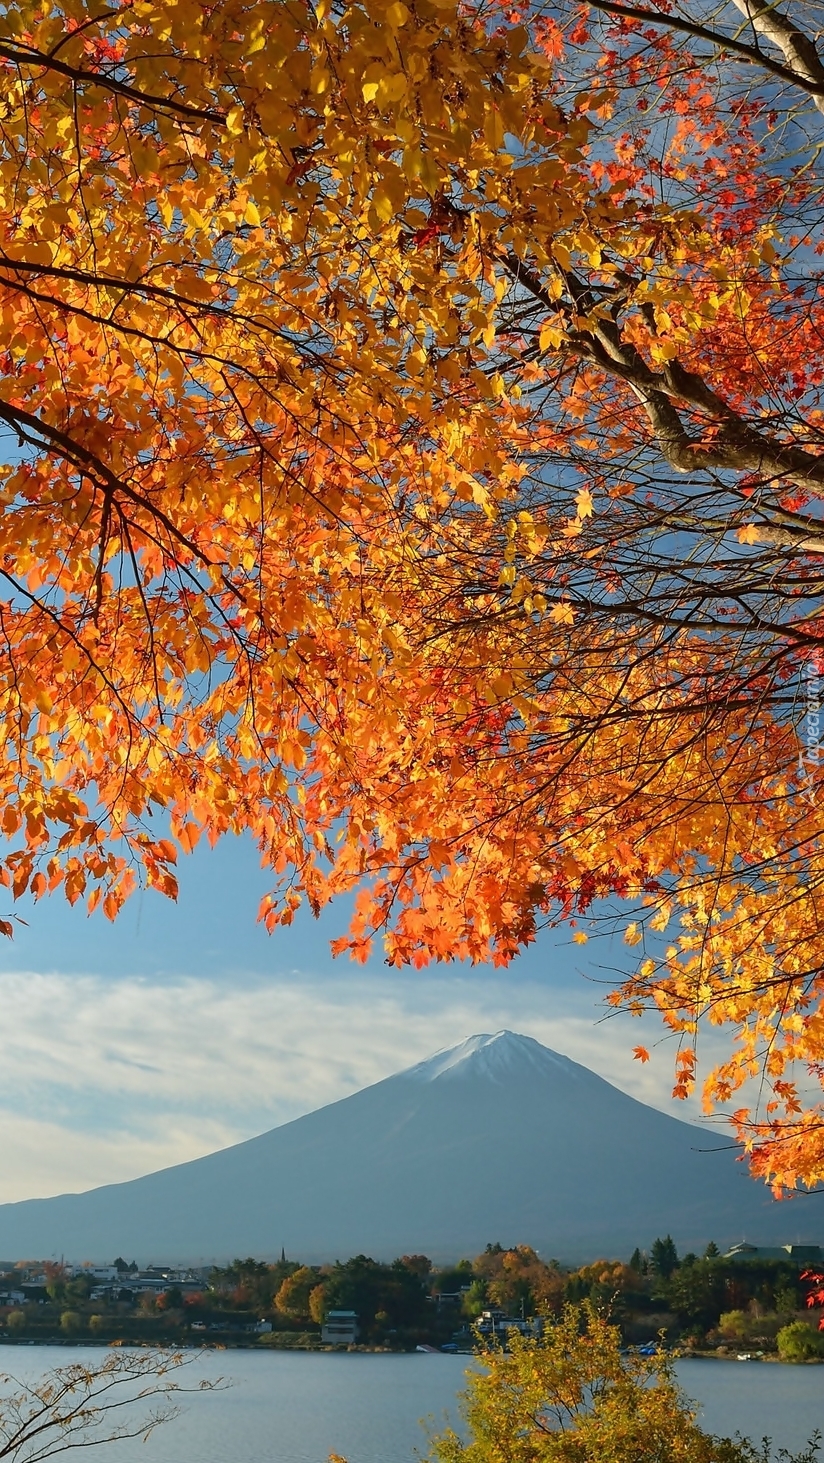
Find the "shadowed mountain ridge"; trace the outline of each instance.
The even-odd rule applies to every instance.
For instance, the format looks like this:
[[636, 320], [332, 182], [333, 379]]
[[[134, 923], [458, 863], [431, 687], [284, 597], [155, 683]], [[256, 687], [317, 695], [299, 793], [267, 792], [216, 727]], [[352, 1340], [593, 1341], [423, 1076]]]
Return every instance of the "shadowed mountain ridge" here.
[[506, 1031], [476, 1036], [352, 1095], [231, 1148], [127, 1182], [75, 1194], [0, 1205], [0, 1255], [11, 1258], [59, 1256], [101, 1262], [121, 1253], [140, 1262], [200, 1263], [247, 1255], [275, 1257], [281, 1250], [312, 1263], [363, 1252], [384, 1260], [405, 1252], [425, 1252], [438, 1261], [474, 1254], [490, 1241], [528, 1244], [567, 1263], [624, 1254], [668, 1231], [682, 1250], [741, 1240], [772, 1244], [821, 1237], [805, 1231], [811, 1220], [801, 1206], [775, 1203], [715, 1135], [632, 1099], [583, 1066], [527, 1037]]

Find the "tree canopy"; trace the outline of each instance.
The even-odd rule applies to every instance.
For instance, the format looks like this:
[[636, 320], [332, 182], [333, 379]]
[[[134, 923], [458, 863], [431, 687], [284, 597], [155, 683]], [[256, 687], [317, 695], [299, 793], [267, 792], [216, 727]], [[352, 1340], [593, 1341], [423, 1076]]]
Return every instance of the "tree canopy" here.
[[[661, 1463], [753, 1463], [761, 1454], [745, 1439], [723, 1439], [707, 1434], [697, 1425], [693, 1406], [677, 1385], [671, 1361], [663, 1354], [642, 1356], [632, 1349], [622, 1354], [620, 1331], [589, 1307], [569, 1307], [561, 1319], [547, 1326], [541, 1337], [510, 1337], [510, 1354], [491, 1346], [484, 1353], [484, 1369], [469, 1372], [462, 1408], [467, 1441], [451, 1429], [432, 1440], [431, 1463], [589, 1463], [606, 1456], [618, 1463], [653, 1457]], [[805, 1457], [815, 1458], [815, 1445]]]
[[1, 877], [14, 896], [60, 890], [113, 918], [139, 881], [174, 896], [178, 853], [231, 831], [251, 833], [274, 880], [260, 913], [269, 928], [357, 888], [356, 918], [338, 947], [364, 959], [376, 934], [391, 964], [457, 958], [508, 963], [546, 921], [585, 923], [617, 907], [641, 960], [613, 1000], [637, 1012], [653, 1005], [679, 1039], [676, 1093], [692, 1090], [701, 1022], [729, 1028], [729, 1058], [705, 1080], [707, 1103], [725, 1103], [757, 1072], [767, 1077], [766, 1107], [734, 1117], [756, 1170], [781, 1190], [824, 1180], [822, 1108], [799, 1100], [794, 1071], [824, 1072], [820, 903], [824, 863], [817, 795], [822, 514], [820, 129], [824, 84], [811, 8], [742, 0], [711, 10], [689, 0], [662, 9], [600, 1], [499, 7], [493, 0], [248, 0], [27, 0], [0, 13], [4, 110], [0, 127], [0, 417], [11, 443], [0, 482]]
[[[23, 1383], [11, 1376], [3, 1376], [5, 1387], [0, 1399], [0, 1457], [39, 1463], [73, 1448], [94, 1447], [128, 1439], [147, 1439], [158, 1426], [178, 1415], [180, 1399], [187, 1393], [215, 1390], [216, 1384], [204, 1378], [188, 1385], [175, 1374], [192, 1359], [154, 1349], [142, 1352], [120, 1352], [86, 1364], [77, 1361], [49, 1371], [40, 1378]], [[75, 1328], [69, 1323], [64, 1329], [69, 1333]]]

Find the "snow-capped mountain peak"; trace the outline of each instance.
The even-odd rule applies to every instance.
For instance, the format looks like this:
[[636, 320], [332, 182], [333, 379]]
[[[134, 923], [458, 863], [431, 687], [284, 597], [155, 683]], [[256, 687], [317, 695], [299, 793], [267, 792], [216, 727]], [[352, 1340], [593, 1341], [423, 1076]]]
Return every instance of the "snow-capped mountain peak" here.
[[505, 1029], [493, 1034], [484, 1033], [471, 1036], [456, 1046], [439, 1051], [429, 1058], [407, 1069], [399, 1076], [419, 1082], [432, 1082], [442, 1078], [485, 1078], [499, 1083], [516, 1072], [523, 1073], [530, 1069], [571, 1079], [577, 1077], [582, 1068], [568, 1058], [545, 1047], [532, 1038]]

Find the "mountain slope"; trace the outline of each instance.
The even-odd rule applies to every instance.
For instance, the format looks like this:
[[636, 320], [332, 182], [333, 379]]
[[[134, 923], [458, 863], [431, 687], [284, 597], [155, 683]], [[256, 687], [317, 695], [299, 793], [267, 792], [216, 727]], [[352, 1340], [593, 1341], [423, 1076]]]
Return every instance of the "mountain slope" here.
[[527, 1243], [566, 1262], [624, 1253], [670, 1231], [681, 1249], [748, 1238], [765, 1244], [816, 1236], [795, 1234], [808, 1215], [774, 1202], [727, 1150], [715, 1151], [714, 1137], [630, 1098], [584, 1067], [522, 1035], [479, 1035], [360, 1092], [239, 1145], [138, 1179], [78, 1194], [0, 1205], [0, 1255], [10, 1258], [58, 1256], [103, 1261], [119, 1253], [141, 1261], [191, 1262], [286, 1253], [312, 1261], [366, 1252], [379, 1259], [421, 1250], [436, 1259], [475, 1253], [488, 1242]]

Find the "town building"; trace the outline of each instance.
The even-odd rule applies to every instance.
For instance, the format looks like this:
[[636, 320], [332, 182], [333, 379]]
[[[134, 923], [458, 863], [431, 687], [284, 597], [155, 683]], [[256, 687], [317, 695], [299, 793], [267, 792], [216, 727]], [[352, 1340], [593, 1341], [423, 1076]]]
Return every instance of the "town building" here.
[[509, 1317], [502, 1309], [494, 1308], [483, 1311], [476, 1325], [477, 1331], [482, 1335], [504, 1340], [508, 1332], [514, 1331], [524, 1335], [536, 1334], [535, 1323], [531, 1320]]
[[321, 1329], [321, 1339], [323, 1343], [334, 1345], [350, 1345], [355, 1343], [359, 1333], [357, 1312], [349, 1310], [330, 1310]]
[[725, 1253], [723, 1258], [728, 1260], [759, 1261], [789, 1261], [803, 1267], [810, 1265], [818, 1265], [824, 1262], [824, 1251], [820, 1245], [810, 1244], [787, 1244], [775, 1247], [764, 1247], [741, 1242]]

